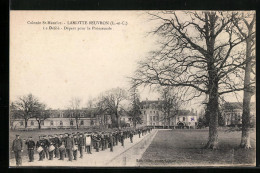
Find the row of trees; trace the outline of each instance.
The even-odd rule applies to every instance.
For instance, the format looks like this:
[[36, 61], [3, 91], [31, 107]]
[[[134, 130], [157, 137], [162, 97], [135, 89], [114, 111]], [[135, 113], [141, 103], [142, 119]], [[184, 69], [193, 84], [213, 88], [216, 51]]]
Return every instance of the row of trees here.
[[140, 61], [138, 68], [133, 78], [132, 78], [136, 85], [168, 86], [183, 89], [182, 93], [187, 96], [185, 100], [190, 100], [200, 96], [204, 96], [206, 100], [206, 109], [209, 114], [209, 136], [206, 148], [216, 149], [218, 145], [219, 98], [225, 94], [232, 93], [239, 91], [244, 91], [243, 104], [241, 147], [250, 148], [250, 102], [255, 90], [255, 78], [252, 78], [255, 74], [255, 12], [239, 12], [207, 11], [196, 12], [192, 11], [179, 12], [171, 11], [155, 11], [147, 14], [152, 21], [156, 21], [154, 30], [150, 31], [158, 37], [159, 43], [158, 49], [150, 53], [146, 59]]

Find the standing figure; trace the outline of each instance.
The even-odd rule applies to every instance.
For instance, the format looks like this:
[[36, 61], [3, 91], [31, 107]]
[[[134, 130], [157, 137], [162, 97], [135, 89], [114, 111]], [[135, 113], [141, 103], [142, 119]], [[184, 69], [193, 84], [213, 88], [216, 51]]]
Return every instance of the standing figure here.
[[53, 160], [54, 152], [55, 149], [54, 144], [54, 139], [51, 135], [47, 136], [49, 137], [48, 141], [49, 147], [48, 148], [49, 156], [49, 160]]
[[49, 152], [48, 148], [50, 144], [49, 145], [49, 140], [48, 140], [46, 135], [43, 136], [43, 140], [44, 146], [43, 145], [44, 153], [43, 151], [44, 155], [44, 158], [47, 157], [45, 158], [49, 159]]
[[80, 134], [79, 136], [79, 140], [78, 147], [79, 145], [80, 158], [83, 158], [83, 154], [84, 148], [86, 144], [85, 141], [85, 137], [84, 139], [83, 134]]
[[72, 150], [74, 145], [74, 141], [71, 135], [72, 134], [68, 134], [68, 136], [66, 140], [65, 141], [65, 146], [69, 160], [70, 161], [72, 161]]
[[[65, 142], [68, 137], [68, 133], [65, 133], [64, 140]], [[65, 158], [69, 157], [67, 156], [68, 154], [67, 155], [67, 150], [65, 148]]]
[[120, 135], [121, 139], [120, 137], [121, 143], [121, 144], [124, 148], [124, 135], [122, 131], [121, 133], [121, 137]]
[[34, 160], [34, 153], [35, 143], [32, 139], [32, 137], [29, 137], [27, 141], [24, 143], [27, 145], [29, 160], [29, 162], [33, 162]]
[[39, 139], [36, 144], [37, 150], [37, 151], [39, 154], [39, 161], [41, 161], [45, 158], [44, 149], [44, 142], [42, 136], [39, 136]]
[[110, 148], [110, 151], [113, 152], [113, 142], [114, 144], [113, 140], [113, 136], [110, 132], [108, 138], [108, 144]]
[[87, 133], [85, 138], [85, 142], [84, 140], [85, 144], [86, 150], [88, 154], [92, 154], [91, 151], [92, 141], [92, 137], [90, 133]]
[[138, 129], [139, 139], [140, 137], [141, 131], [142, 130]]
[[65, 139], [63, 138], [63, 134], [60, 134], [59, 143], [58, 145], [59, 149], [60, 159], [58, 160], [64, 160], [65, 154]]
[[14, 139], [12, 146], [12, 151], [13, 151], [15, 155], [16, 165], [18, 166], [22, 165], [22, 161], [21, 152], [23, 152], [23, 143], [21, 139], [20, 140], [20, 135], [16, 135], [16, 139]]
[[55, 149], [54, 152], [54, 158], [59, 158], [59, 139], [57, 134], [53, 135], [55, 136], [53, 140]]
[[73, 141], [74, 140], [73, 152], [74, 160], [77, 160], [77, 156], [78, 150], [79, 146], [78, 148], [79, 142], [79, 140], [77, 135], [72, 136], [74, 137]]
[[133, 132], [131, 130], [129, 135], [130, 137], [130, 142], [133, 143]]

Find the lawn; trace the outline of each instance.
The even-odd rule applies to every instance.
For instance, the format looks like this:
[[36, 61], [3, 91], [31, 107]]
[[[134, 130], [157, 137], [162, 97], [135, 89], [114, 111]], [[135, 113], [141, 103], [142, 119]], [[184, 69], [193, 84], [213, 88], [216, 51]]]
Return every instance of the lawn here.
[[241, 132], [229, 132], [222, 130], [219, 131], [219, 150], [213, 150], [203, 149], [203, 146], [207, 143], [208, 131], [206, 130], [199, 130], [177, 129], [175, 130], [163, 130], [159, 131], [153, 140], [151, 144], [147, 149], [139, 162], [139, 166], [201, 166], [205, 165], [210, 166], [227, 166], [252, 165], [255, 163], [256, 152], [255, 147], [255, 140], [251, 140], [252, 149], [247, 150], [238, 148], [240, 141], [241, 136]]

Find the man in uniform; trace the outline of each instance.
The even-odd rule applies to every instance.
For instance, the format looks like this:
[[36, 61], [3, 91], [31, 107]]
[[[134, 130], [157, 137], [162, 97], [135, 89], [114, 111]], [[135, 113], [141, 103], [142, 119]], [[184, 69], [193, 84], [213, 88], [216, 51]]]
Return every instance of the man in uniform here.
[[[74, 147], [76, 146], [76, 148], [73, 148], [73, 156], [74, 156], [74, 160], [77, 160], [78, 147], [79, 147], [79, 140], [77, 135], [72, 136], [74, 137]], [[76, 149], [77, 148], [77, 149]]]
[[105, 136], [103, 131], [101, 134], [100, 132], [101, 144], [101, 150], [103, 151], [105, 148]]
[[141, 131], [142, 130], [138, 129], [139, 139], [140, 137]]
[[29, 137], [25, 143], [27, 145], [29, 160], [29, 162], [33, 162], [34, 160], [34, 153], [35, 143], [32, 139], [32, 137]]
[[130, 136], [130, 142], [133, 143], [133, 131], [130, 131], [129, 138]]
[[43, 151], [44, 155], [44, 159], [46, 157], [48, 160], [49, 158], [49, 153], [48, 149], [49, 145], [49, 142], [46, 135], [44, 135], [43, 138], [44, 148], [43, 146], [44, 152]]
[[83, 136], [83, 134], [79, 134], [79, 142], [78, 147], [79, 145], [80, 158], [83, 158], [83, 154], [84, 148], [86, 144], [85, 139]]
[[55, 149], [54, 152], [54, 158], [58, 158], [59, 156], [59, 139], [57, 134], [56, 135], [55, 133], [54, 138], [53, 140]]
[[[65, 133], [64, 138], [64, 140], [65, 142], [68, 137], [68, 133]], [[65, 152], [65, 158], [69, 157], [67, 156], [68, 154], [66, 149]]]
[[[36, 146], [37, 148], [41, 147], [44, 148], [44, 144], [43, 137], [41, 136], [39, 136], [39, 141], [37, 141]], [[42, 161], [45, 157], [44, 151], [43, 149], [40, 153], [39, 151], [39, 161]]]
[[13, 141], [12, 148], [12, 152], [14, 152], [16, 161], [16, 165], [18, 166], [22, 165], [22, 161], [21, 152], [23, 152], [23, 143], [21, 139], [20, 140], [20, 135], [16, 135], [16, 139]]
[[52, 136], [50, 134], [48, 137], [48, 141], [49, 147], [48, 148], [49, 156], [49, 160], [53, 160], [54, 151], [55, 149], [54, 150], [50, 150], [50, 147], [53, 146], [54, 148], [54, 140]]
[[108, 141], [111, 153], [112, 151], [113, 153], [113, 137], [112, 133], [109, 133], [108, 137]]
[[93, 139], [91, 138], [93, 137], [90, 132], [86, 134], [85, 139], [85, 144], [86, 150], [88, 154], [92, 154], [91, 150], [92, 142]]
[[124, 148], [124, 136], [123, 132], [121, 132], [120, 137], [121, 144]]
[[65, 139], [63, 138], [63, 134], [60, 134], [59, 143], [58, 144], [60, 156], [60, 159], [58, 160], [64, 160], [65, 154]]
[[68, 134], [68, 136], [65, 141], [65, 146], [69, 160], [70, 161], [72, 162], [72, 150], [74, 145], [74, 141], [71, 135], [72, 134]]

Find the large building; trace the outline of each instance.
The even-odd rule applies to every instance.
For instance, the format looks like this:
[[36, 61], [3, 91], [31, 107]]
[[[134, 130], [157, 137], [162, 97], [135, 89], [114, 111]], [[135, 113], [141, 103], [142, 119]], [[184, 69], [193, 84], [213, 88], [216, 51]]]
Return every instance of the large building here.
[[[243, 104], [238, 102], [228, 102], [224, 104], [223, 109], [223, 115], [225, 123], [225, 126], [238, 126], [242, 124], [242, 120]], [[250, 107], [251, 117], [251, 123], [254, 124], [255, 124], [256, 114], [256, 110], [255, 103], [251, 103]]]
[[192, 110], [193, 111], [185, 110], [180, 110], [176, 111], [178, 115], [174, 115], [172, 112], [172, 117], [167, 120], [165, 120], [165, 114], [162, 110], [162, 106], [163, 102], [160, 100], [150, 101], [152, 100], [141, 101], [141, 109], [143, 120], [143, 125], [148, 126], [153, 126], [162, 127], [169, 126], [175, 128], [183, 128], [185, 127], [190, 128], [195, 128], [197, 125], [197, 113]]

